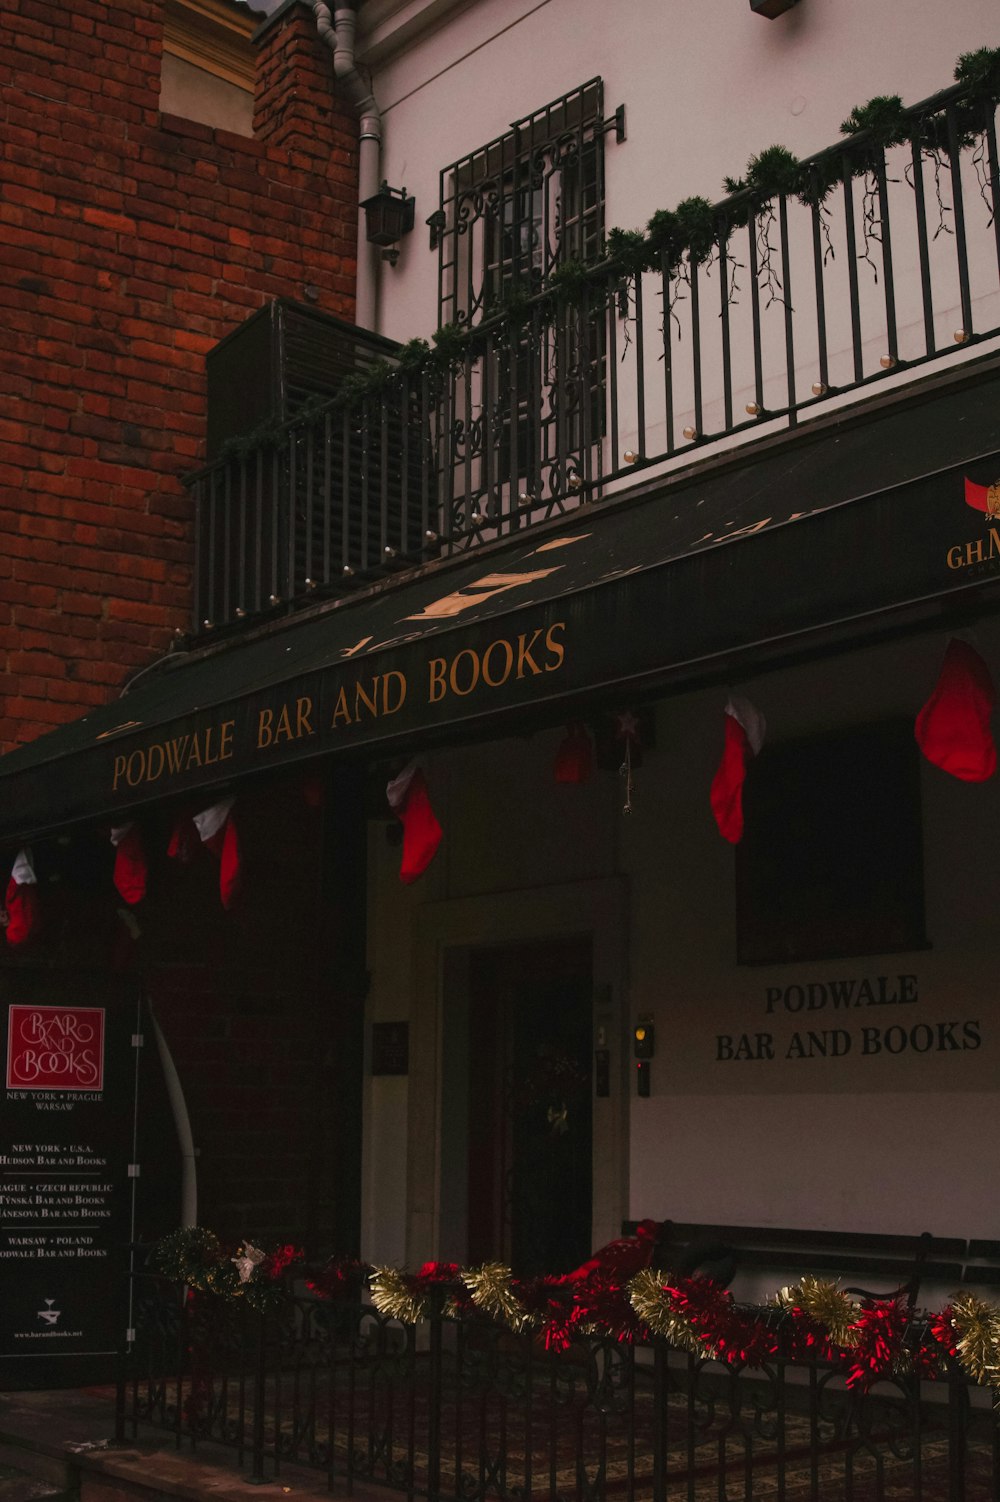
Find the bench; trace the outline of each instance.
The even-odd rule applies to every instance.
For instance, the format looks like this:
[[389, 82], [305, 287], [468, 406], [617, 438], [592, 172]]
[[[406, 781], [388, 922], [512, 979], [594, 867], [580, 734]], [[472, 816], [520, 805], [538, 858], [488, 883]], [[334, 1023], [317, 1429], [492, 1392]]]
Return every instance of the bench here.
[[[861, 1297], [904, 1298], [909, 1308], [915, 1308], [922, 1284], [930, 1283], [953, 1290], [969, 1285], [1000, 1284], [1000, 1243], [918, 1235], [904, 1235], [663, 1221], [654, 1251], [652, 1265], [685, 1277], [699, 1272], [728, 1287], [736, 1276], [756, 1275], [753, 1281], [765, 1281], [763, 1274], [771, 1275], [768, 1293], [809, 1273], [838, 1282], [844, 1291]], [[636, 1222], [625, 1222], [625, 1234], [634, 1234]]]

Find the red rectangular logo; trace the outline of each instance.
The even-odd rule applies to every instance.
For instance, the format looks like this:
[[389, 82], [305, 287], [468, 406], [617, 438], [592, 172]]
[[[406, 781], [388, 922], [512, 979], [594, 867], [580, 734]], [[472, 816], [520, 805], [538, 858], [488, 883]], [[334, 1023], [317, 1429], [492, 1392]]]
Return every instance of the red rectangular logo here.
[[10, 1005], [9, 1020], [6, 1083], [8, 1089], [98, 1091], [103, 1089], [104, 1055], [104, 1008]]

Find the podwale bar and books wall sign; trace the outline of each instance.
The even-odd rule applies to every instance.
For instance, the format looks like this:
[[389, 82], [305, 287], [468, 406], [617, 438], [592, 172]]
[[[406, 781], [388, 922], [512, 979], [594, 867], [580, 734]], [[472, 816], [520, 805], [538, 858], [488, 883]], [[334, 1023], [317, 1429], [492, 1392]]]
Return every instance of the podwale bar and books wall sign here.
[[0, 1306], [0, 1388], [65, 1386], [108, 1379], [124, 1327], [122, 1311], [116, 1307], [131, 1236], [136, 1169], [132, 1167], [142, 1032], [141, 1010], [135, 988], [101, 978], [22, 970], [0, 975], [0, 1018], [5, 1084], [4, 1110], [0, 1116], [0, 1247], [4, 1293]]

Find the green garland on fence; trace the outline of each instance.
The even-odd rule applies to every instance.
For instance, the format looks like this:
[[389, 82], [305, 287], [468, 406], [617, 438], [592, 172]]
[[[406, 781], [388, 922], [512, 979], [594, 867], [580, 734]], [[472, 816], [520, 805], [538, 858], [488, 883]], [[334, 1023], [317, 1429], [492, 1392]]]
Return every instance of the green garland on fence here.
[[[899, 95], [882, 95], [852, 109], [840, 127], [851, 144], [849, 151], [835, 146], [803, 162], [783, 145], [772, 145], [749, 158], [743, 178], [724, 177], [725, 199], [717, 205], [698, 195], [682, 200], [674, 210], [657, 209], [644, 230], [613, 227], [606, 234], [601, 261], [563, 260], [553, 268], [543, 288], [526, 282], [508, 287], [503, 298], [486, 307], [477, 326], [451, 321], [434, 332], [431, 342], [417, 338], [403, 345], [395, 362], [381, 360], [345, 378], [333, 400], [315, 402], [318, 409], [353, 407], [385, 393], [402, 374], [438, 378], [484, 345], [491, 331], [522, 328], [534, 308], [543, 320], [555, 316], [561, 308], [585, 306], [592, 295], [617, 275], [627, 282], [651, 269], [672, 275], [686, 261], [695, 266], [706, 262], [733, 229], [742, 227], [780, 194], [817, 208], [846, 177], [866, 177], [874, 171], [883, 151], [914, 136], [922, 148], [935, 157], [949, 148], [947, 120], [941, 109], [921, 117], [906, 109]], [[983, 110], [1000, 102], [1000, 48], [983, 48], [960, 55], [954, 70], [955, 81], [965, 93], [952, 105], [958, 144], [970, 144], [983, 132]], [[272, 422], [225, 446], [220, 457], [233, 457], [279, 441], [282, 427]], [[312, 414], [304, 410], [295, 421]]]
[[149, 1270], [194, 1290], [232, 1301], [241, 1300], [260, 1312], [281, 1307], [289, 1299], [284, 1276], [288, 1269], [303, 1264], [303, 1252], [289, 1244], [265, 1252], [248, 1239], [233, 1249], [224, 1246], [213, 1231], [200, 1227], [187, 1227], [171, 1233], [156, 1243], [149, 1255], [147, 1263]]

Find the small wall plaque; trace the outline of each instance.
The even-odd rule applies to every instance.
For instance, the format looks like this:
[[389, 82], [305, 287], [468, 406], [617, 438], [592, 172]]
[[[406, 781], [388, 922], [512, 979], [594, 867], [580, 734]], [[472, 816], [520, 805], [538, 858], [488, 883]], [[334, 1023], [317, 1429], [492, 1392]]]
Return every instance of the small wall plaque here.
[[371, 1072], [373, 1076], [408, 1075], [408, 1021], [378, 1022], [372, 1024], [372, 1061]]

